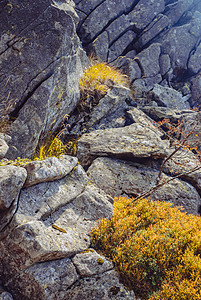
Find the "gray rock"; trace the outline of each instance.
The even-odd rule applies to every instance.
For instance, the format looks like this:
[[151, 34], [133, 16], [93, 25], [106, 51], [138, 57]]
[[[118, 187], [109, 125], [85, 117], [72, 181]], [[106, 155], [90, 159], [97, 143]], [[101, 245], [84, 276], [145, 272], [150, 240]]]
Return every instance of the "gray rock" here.
[[[108, 128], [123, 127], [125, 124], [125, 111], [128, 107], [126, 100], [130, 92], [130, 89], [120, 86], [114, 86], [103, 98], [99, 100], [99, 103], [90, 109], [90, 113], [86, 112], [82, 112], [69, 118], [68, 122], [73, 128], [69, 130], [70, 134], [75, 134], [79, 136], [84, 133], [97, 129], [101, 128], [103, 129]], [[119, 118], [121, 118], [122, 122], [118, 122]]]
[[197, 73], [201, 71], [201, 42], [196, 49], [190, 56], [190, 58], [188, 62], [188, 67], [189, 71], [190, 71], [196, 74]]
[[69, 299], [76, 300], [81, 298], [84, 300], [98, 300], [96, 299], [105, 300], [118, 300], [122, 299], [131, 300], [137, 300], [133, 292], [130, 292], [125, 289], [122, 284], [119, 283], [119, 278], [116, 272], [112, 270], [99, 275], [98, 276], [81, 279], [78, 281], [66, 292], [65, 299]]
[[5, 140], [0, 138], [0, 159], [4, 158], [9, 148], [9, 147], [6, 142]]
[[142, 111], [136, 108], [131, 108], [127, 113], [127, 114], [132, 122], [140, 124], [145, 127], [149, 128], [153, 132], [159, 137], [161, 137], [163, 136], [163, 132], [162, 134], [153, 123], [153, 120], [149, 117]]
[[127, 159], [151, 157], [154, 158], [164, 157], [166, 154], [166, 149], [168, 145], [168, 141], [162, 141], [158, 135], [150, 129], [145, 126], [146, 125], [136, 123], [122, 128], [116, 128], [101, 130], [97, 130], [90, 133], [82, 135], [78, 142], [78, 153], [77, 151], [78, 158], [81, 164], [88, 164], [92, 161], [94, 157], [101, 156], [110, 156], [114, 157]]
[[71, 201], [81, 193], [82, 193], [88, 180], [86, 174], [80, 165], [77, 165], [70, 174], [63, 178], [57, 181], [41, 183], [30, 187], [25, 188], [21, 191], [18, 208], [18, 213], [23, 214], [41, 219], [45, 216], [49, 215], [62, 206], [65, 205]]
[[[135, 163], [128, 162], [101, 157], [96, 159], [88, 169], [88, 175], [92, 181], [100, 188], [113, 197], [122, 195], [137, 196], [145, 192], [150, 190], [150, 188], [154, 186], [158, 174], [158, 170]], [[153, 193], [151, 194], [150, 198], [154, 200], [168, 201], [177, 206], [183, 206], [186, 212], [196, 214], [198, 213], [198, 208], [200, 204], [200, 197], [194, 187], [187, 183], [178, 179], [177, 179], [165, 184]], [[165, 181], [172, 178], [163, 174], [162, 179]]]
[[171, 3], [167, 5], [166, 10], [166, 14], [168, 17], [170, 21], [170, 24], [173, 25], [179, 21], [179, 20], [190, 7], [193, 3], [195, 1], [191, 0], [179, 0], [175, 3]]
[[[85, 6], [84, 11], [86, 11], [86, 6], [89, 5], [89, 7], [93, 5], [93, 9], [89, 14], [89, 8], [87, 8], [87, 12], [88, 16], [81, 22], [82, 30], [84, 30], [86, 35], [90, 35], [90, 41], [93, 40], [98, 37], [98, 35], [102, 32], [104, 28], [107, 29], [108, 25], [108, 23], [112, 23], [116, 19], [122, 15], [123, 15], [124, 10], [125, 11], [131, 7], [133, 3], [132, 0], [120, 1], [111, 1], [105, 0], [107, 1], [98, 2], [97, 5], [93, 1], [89, 1], [89, 3], [85, 4], [81, 3], [77, 5], [78, 10], [79, 8]], [[118, 36], [118, 31], [117, 34]]]
[[[166, 163], [163, 171], [167, 174], [173, 176], [173, 175], [184, 174], [180, 177], [184, 180], [192, 184], [200, 194], [201, 192], [201, 164], [199, 159], [190, 151], [187, 149], [182, 149], [177, 152], [177, 155], [171, 159]], [[198, 168], [200, 167], [197, 171], [190, 173], [189, 172], [195, 168], [199, 167]], [[169, 150], [171, 154], [174, 150], [174, 148]]]
[[71, 156], [64, 155], [59, 158], [59, 159], [55, 157], [50, 157], [40, 161], [34, 161], [29, 163], [25, 165], [25, 169], [27, 170], [27, 178], [24, 187], [35, 185], [39, 183], [50, 181], [54, 181], [62, 178], [71, 172], [74, 167], [75, 167], [77, 163], [77, 159], [76, 158]]
[[[0, 274], [4, 285], [12, 292], [16, 299], [29, 299], [31, 294], [31, 299], [68, 299], [66, 295], [67, 290], [79, 277], [74, 267], [69, 258], [76, 254], [86, 250], [90, 244], [90, 233], [96, 224], [96, 220], [112, 216], [113, 208], [111, 197], [92, 184], [84, 171], [79, 164], [68, 174], [64, 178], [50, 182], [44, 182], [23, 189], [20, 194], [17, 209], [8, 227], [5, 237], [0, 243], [1, 250], [0, 257], [2, 263], [0, 266]], [[90, 263], [92, 274], [97, 269], [97, 274], [112, 267], [104, 258], [105, 265], [93, 268]], [[57, 160], [51, 160], [53, 164], [57, 164]], [[83, 260], [76, 264], [85, 264]], [[62, 157], [68, 161], [66, 156]], [[93, 259], [88, 258], [92, 263]], [[97, 259], [101, 258], [97, 254]]]
[[187, 69], [187, 63], [191, 52], [196, 44], [199, 37], [201, 33], [201, 22], [200, 13], [196, 12], [190, 22], [181, 26], [173, 27], [163, 36], [158, 39], [161, 44], [163, 53], [169, 55], [171, 60], [171, 65], [175, 72], [175, 77], [179, 77], [179, 72], [183, 69]]
[[136, 36], [136, 35], [133, 31], [129, 30], [130, 31], [127, 31], [122, 35], [113, 43], [112, 42], [112, 46], [110, 46], [108, 54], [108, 59], [107, 57], [108, 62], [114, 61], [117, 58], [122, 55], [124, 51], [133, 41]]
[[16, 278], [12, 278], [6, 285], [12, 292], [16, 300], [28, 299], [39, 300], [55, 300], [66, 299], [66, 292], [69, 287], [78, 280], [79, 277], [73, 264], [70, 259], [66, 258], [62, 258], [64, 259], [50, 261], [50, 262], [39, 263], [35, 265], [28, 268], [19, 274]]
[[137, 41], [134, 45], [134, 48], [140, 50], [161, 32], [169, 26], [169, 18], [166, 16], [162, 14], [158, 14], [154, 19], [141, 34]]
[[0, 295], [0, 300], [13, 300], [13, 298], [11, 294], [7, 292], [2, 292]]
[[170, 58], [168, 54], [164, 54], [160, 56], [159, 65], [160, 63], [160, 72], [163, 77], [169, 70], [170, 72], [171, 66]]
[[178, 120], [180, 116], [180, 114], [178, 118], [176, 112], [172, 109], [165, 107], [144, 106], [142, 109], [147, 115], [157, 122], [162, 120], [166, 118], [166, 119], [170, 119], [174, 122]]
[[[136, 97], [136, 98], [145, 97], [146, 103], [147, 101], [147, 93], [151, 90], [152, 90], [155, 84], [162, 82], [162, 78], [161, 74], [157, 74], [157, 75], [146, 78], [143, 78], [137, 79], [133, 82], [131, 86], [131, 90], [133, 90]], [[153, 103], [152, 104], [153, 106]]]
[[8, 135], [4, 133], [0, 133], [0, 139], [6, 140], [4, 141], [7, 143], [9, 143], [11, 139], [12, 138]]
[[179, 109], [177, 110], [188, 109], [189, 107], [189, 105], [187, 101], [186, 102], [186, 97], [183, 97], [181, 93], [173, 89], [168, 87], [164, 87], [160, 85], [156, 84], [155, 84], [153, 89], [150, 94], [150, 96], [153, 100], [157, 102], [159, 106], [164, 106], [173, 109]]
[[115, 67], [120, 68], [121, 68], [124, 73], [129, 77], [130, 82], [132, 82], [137, 78], [141, 78], [141, 71], [139, 65], [136, 60], [128, 58], [125, 57], [125, 56], [121, 56], [123, 57], [120, 57], [113, 63]]
[[191, 81], [191, 99], [190, 99], [192, 106], [195, 106], [199, 107], [201, 103], [201, 77], [199, 73], [198, 75], [193, 77]]
[[18, 203], [18, 199], [21, 189], [23, 186], [26, 179], [27, 173], [25, 169], [20, 167], [12, 166], [0, 166], [0, 231], [1, 231], [8, 225], [14, 214], [17, 208]]
[[160, 73], [159, 59], [161, 51], [161, 45], [158, 43], [153, 43], [153, 44], [138, 54], [136, 58], [134, 59], [138, 59], [141, 67], [142, 72], [143, 72], [142, 76], [147, 77], [151, 77], [155, 76]]
[[138, 30], [142, 30], [150, 23], [151, 23], [155, 16], [164, 11], [165, 7], [165, 5], [164, 0], [154, 1], [156, 0], [140, 0], [135, 6], [133, 10], [131, 11], [129, 15], [133, 20], [135, 23], [135, 28]]
[[82, 74], [82, 69], [80, 57], [80, 43], [76, 31], [76, 24], [78, 18], [73, 8], [73, 1], [69, 1], [61, 3], [54, 1], [44, 0], [37, 4], [29, 3], [24, 4], [18, 0], [12, 0], [9, 6], [2, 7], [1, 17], [2, 21], [1, 38], [0, 72], [1, 76], [0, 91], [0, 102], [7, 98], [12, 104], [7, 111], [16, 120], [11, 124], [10, 133], [12, 139], [11, 146], [7, 154], [7, 158], [26, 157], [32, 157], [38, 143], [39, 137], [44, 138], [47, 134], [55, 132], [61, 124], [65, 115], [70, 113], [75, 107], [79, 99], [79, 79]]
[[88, 249], [78, 254], [72, 259], [72, 260], [77, 269], [79, 274], [83, 277], [92, 277], [90, 276], [101, 274], [114, 268], [113, 263], [109, 261], [104, 257], [100, 255], [93, 249]]

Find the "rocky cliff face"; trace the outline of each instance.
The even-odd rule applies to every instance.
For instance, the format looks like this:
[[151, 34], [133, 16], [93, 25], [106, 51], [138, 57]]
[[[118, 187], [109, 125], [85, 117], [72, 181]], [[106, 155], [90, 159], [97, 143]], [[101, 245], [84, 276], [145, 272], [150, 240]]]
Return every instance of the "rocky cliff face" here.
[[[200, 123], [200, 113], [190, 110], [190, 106], [200, 104], [201, 90], [200, 69], [201, 3], [195, 0], [161, 1], [136, 0], [56, 1], [44, 0], [37, 2], [10, 0], [3, 0], [0, 4], [1, 29], [0, 48], [0, 107], [1, 119], [9, 122], [9, 135], [0, 133], [0, 158], [4, 159], [0, 163], [0, 283], [7, 292], [0, 293], [0, 299], [41, 300], [96, 299], [137, 299], [133, 292], [128, 292], [119, 281], [118, 275], [110, 262], [90, 248], [90, 232], [98, 219], [111, 217], [113, 210], [113, 197], [121, 195], [136, 197], [154, 186], [162, 163], [174, 150], [171, 140], [165, 139], [163, 133], [153, 125], [153, 120], [158, 121], [168, 117], [172, 123], [182, 119], [188, 132], [197, 121], [195, 133], [199, 141]], [[179, 149], [177, 157], [170, 158], [162, 171], [161, 179], [168, 182], [150, 195], [153, 199], [169, 201], [175, 205], [182, 205], [187, 213], [198, 214], [201, 206], [201, 176], [200, 169], [193, 172], [189, 171], [200, 166], [200, 162], [192, 151]], [[130, 78], [130, 86], [113, 85], [105, 95], [86, 110], [78, 111], [76, 108], [80, 100], [79, 89], [79, 81], [84, 69], [89, 63], [86, 53], [93, 52], [101, 59], [121, 68]], [[70, 136], [79, 137], [77, 157], [69, 156], [53, 157], [40, 161], [28, 161], [21, 164], [11, 163], [6, 160], [21, 157], [32, 158], [41, 139], [57, 132], [61, 125], [66, 122], [67, 115], [68, 120], [63, 141]]]

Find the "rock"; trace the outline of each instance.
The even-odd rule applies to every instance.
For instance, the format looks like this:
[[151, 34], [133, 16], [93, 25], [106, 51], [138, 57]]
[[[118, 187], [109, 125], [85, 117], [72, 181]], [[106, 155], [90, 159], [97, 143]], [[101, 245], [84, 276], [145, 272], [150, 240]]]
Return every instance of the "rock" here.
[[92, 277], [90, 276], [101, 274], [114, 268], [113, 263], [109, 261], [104, 257], [100, 255], [93, 249], [89, 249], [77, 254], [72, 260], [77, 269], [79, 274], [83, 277]]
[[164, 54], [162, 55], [161, 55], [159, 60], [160, 70], [161, 75], [163, 76], [170, 71], [171, 67], [171, 65], [170, 58], [168, 54]]
[[0, 138], [0, 159], [4, 158], [9, 148], [9, 147], [5, 141], [5, 140]]
[[76, 25], [78, 18], [73, 8], [73, 1], [68, 1], [64, 3], [59, 3], [55, 1], [51, 3], [47, 0], [43, 0], [36, 4], [28, 3], [24, 4], [18, 0], [12, 0], [9, 4], [2, 7], [1, 12], [2, 26], [1, 33], [2, 33], [0, 42], [2, 51], [0, 57], [0, 72], [1, 76], [0, 91], [0, 101], [6, 100], [11, 102], [7, 107], [7, 113], [14, 122], [11, 123], [10, 134], [12, 138], [11, 145], [7, 154], [7, 158], [26, 157], [32, 157], [38, 142], [39, 138], [43, 138], [51, 132], [53, 134], [61, 124], [65, 116], [73, 110], [79, 101], [79, 79], [82, 74], [80, 43], [76, 31]]
[[71, 172], [74, 167], [75, 167], [77, 163], [77, 159], [75, 157], [64, 155], [62, 155], [59, 159], [55, 157], [50, 157], [40, 161], [34, 161], [29, 163], [25, 165], [25, 169], [27, 170], [27, 178], [24, 187], [35, 185], [39, 183], [50, 181], [54, 181], [62, 178]]
[[[179, 73], [184, 69], [187, 70], [187, 64], [189, 56], [197, 41], [201, 33], [201, 22], [200, 13], [196, 12], [190, 22], [186, 24], [179, 26], [170, 28], [166, 35], [158, 39], [158, 42], [161, 43], [161, 46], [163, 54], [167, 54], [170, 56], [172, 68], [175, 70], [175, 76], [177, 80], [181, 78], [182, 74]], [[172, 11], [171, 14], [172, 16]]]
[[190, 58], [188, 62], [188, 67], [189, 71], [195, 74], [201, 71], [201, 42], [196, 49], [190, 56]]
[[177, 110], [188, 109], [189, 107], [189, 105], [187, 101], [186, 102], [186, 97], [183, 97], [181, 93], [173, 89], [168, 87], [164, 87], [160, 85], [156, 84], [155, 84], [153, 89], [150, 93], [150, 98], [157, 102], [159, 106], [162, 106], [167, 107], [173, 109], [179, 109]]
[[99, 275], [98, 276], [81, 279], [74, 284], [66, 293], [66, 299], [70, 299], [75, 300], [80, 298], [80, 297], [84, 300], [91, 299], [89, 300], [105, 299], [110, 300], [108, 299], [117, 300], [123, 299], [130, 300], [137, 300], [133, 292], [130, 292], [125, 289], [122, 284], [119, 283], [119, 278], [116, 272], [112, 270]]
[[134, 59], [138, 60], [141, 67], [142, 72], [142, 76], [147, 77], [151, 77], [155, 76], [160, 73], [159, 60], [160, 55], [161, 51], [161, 45], [158, 43], [153, 43], [153, 44], [138, 54], [136, 58]]
[[[177, 155], [168, 161], [165, 165], [163, 172], [167, 174], [172, 176], [174, 175], [175, 176], [179, 174], [183, 174], [180, 178], [193, 185], [199, 193], [201, 195], [201, 164], [198, 158], [190, 151], [186, 149], [182, 149], [177, 152]], [[195, 168], [199, 167], [198, 168], [200, 167], [197, 171], [190, 173], [189, 172]], [[174, 148], [170, 150], [170, 153], [174, 152]]]
[[154, 19], [145, 29], [141, 34], [137, 41], [134, 45], [134, 48], [139, 50], [143, 48], [147, 44], [161, 32], [169, 26], [169, 18], [166, 16], [162, 14], [158, 14]]
[[25, 188], [21, 191], [18, 208], [18, 214], [24, 214], [30, 216], [36, 217], [40, 219], [52, 213], [56, 210], [65, 205], [82, 193], [88, 181], [86, 174], [80, 165], [77, 165], [70, 174], [59, 180], [51, 182], [46, 182]]
[[142, 109], [148, 116], [157, 122], [162, 120], [165, 119], [170, 119], [172, 123], [173, 122], [177, 122], [181, 117], [181, 114], [179, 114], [179, 111], [166, 107], [148, 106], [144, 106]]
[[2, 232], [7, 225], [8, 225], [14, 214], [17, 208], [18, 203], [18, 199], [21, 189], [23, 186], [26, 179], [27, 173], [25, 169], [20, 167], [12, 166], [7, 165], [9, 166], [0, 166], [0, 237], [1, 235], [1, 230]]
[[[138, 60], [131, 59], [124, 56], [121, 56], [112, 63], [116, 68], [120, 68], [123, 72], [123, 73], [127, 75], [131, 83], [133, 83], [134, 80], [138, 78], [141, 78], [141, 71], [140, 69]], [[136, 56], [135, 54], [133, 58]]]
[[[145, 192], [150, 190], [154, 186], [158, 174], [158, 170], [153, 168], [147, 167], [144, 165], [107, 158], [100, 157], [94, 160], [87, 173], [93, 183], [94, 183], [108, 194], [114, 197], [116, 196], [127, 195], [133, 197], [140, 195]], [[156, 200], [168, 201], [177, 206], [183, 206], [186, 212], [196, 214], [198, 213], [198, 209], [201, 202], [200, 197], [194, 187], [189, 184], [178, 179], [176, 179], [165, 184], [149, 196], [151, 199]], [[163, 174], [162, 180], [166, 181], [172, 178]]]
[[191, 97], [190, 101], [192, 106], [195, 107], [199, 107], [201, 102], [201, 74], [198, 74], [198, 75], [192, 78], [191, 83]]
[[8, 135], [4, 133], [0, 133], [0, 139], [6, 140], [4, 141], [7, 143], [9, 143], [11, 139], [12, 138]]
[[102, 130], [97, 130], [87, 134], [82, 135], [78, 142], [78, 150], [77, 154], [79, 162], [84, 165], [89, 164], [96, 156], [110, 156], [123, 159], [146, 158], [150, 157], [154, 158], [165, 157], [166, 153], [166, 149], [168, 145], [168, 141], [162, 141], [158, 135], [150, 129], [145, 127], [143, 124], [136, 124], [138, 123], [121, 128], [114, 128]]
[[166, 14], [170, 21], [170, 24], [173, 25], [179, 21], [181, 18], [182, 20], [182, 16], [185, 16], [185, 12], [189, 10], [190, 6], [192, 5], [194, 1], [192, 0], [179, 0], [175, 3], [173, 3], [166, 1], [167, 3], [166, 10]]
[[[76, 254], [86, 250], [90, 245], [90, 233], [92, 229], [96, 224], [96, 220], [112, 216], [113, 210], [112, 199], [100, 189], [93, 185], [80, 165], [75, 166], [71, 172], [70, 169], [77, 159], [66, 156], [62, 156], [59, 160], [51, 159], [46, 160], [39, 166], [46, 167], [47, 162], [51, 162], [53, 171], [58, 162], [62, 163], [70, 173], [67, 173], [62, 179], [40, 183], [22, 189], [20, 195], [15, 213], [13, 215], [0, 243], [0, 258], [2, 262], [0, 266], [0, 275], [4, 285], [12, 292], [16, 299], [29, 299], [31, 294], [31, 299], [66, 299], [66, 291], [79, 277], [74, 266], [70, 259]], [[102, 270], [111, 268], [105, 260], [105, 265], [99, 268], [95, 267], [98, 273]], [[37, 163], [36, 168], [31, 171], [38, 174]], [[97, 254], [97, 259], [101, 258]], [[32, 174], [34, 178], [37, 175]], [[26, 169], [14, 167], [18, 169]]]
[[[162, 82], [162, 76], [159, 74], [152, 77], [136, 79], [132, 84], [131, 87], [134, 92], [134, 94], [138, 101], [138, 98], [144, 97], [146, 98], [145, 101], [147, 105], [147, 93], [151, 90], [152, 90], [155, 84]], [[139, 100], [139, 104], [140, 106], [140, 102]], [[141, 106], [143, 106], [142, 104]], [[153, 103], [152, 104], [153, 106]]]
[[0, 295], [0, 300], [13, 300], [13, 298], [11, 294], [7, 292], [2, 292]]
[[[69, 118], [68, 122], [72, 129], [69, 129], [70, 134], [74, 134], [79, 136], [84, 133], [97, 129], [102, 128], [102, 129], [109, 128], [123, 127], [125, 124], [125, 111], [128, 107], [126, 101], [130, 93], [130, 89], [120, 86], [114, 86], [103, 98], [99, 100], [99, 103], [90, 109], [90, 113], [86, 111], [77, 114]], [[119, 118], [121, 118], [122, 122], [119, 122]]]
[[133, 31], [129, 30], [128, 30], [114, 42], [109, 44], [112, 46], [110, 46], [108, 54], [108, 59], [107, 57], [108, 62], [114, 61], [117, 58], [122, 55], [125, 49], [132, 43], [136, 36], [136, 35]]
[[126, 112], [128, 116], [132, 122], [140, 124], [148, 128], [154, 132], [158, 137], [162, 137], [163, 136], [163, 132], [162, 134], [153, 123], [153, 120], [147, 116], [144, 112], [136, 108], [133, 108]]
[[147, 0], [149, 1], [143, 0], [139, 0], [141, 1], [138, 1], [134, 8], [130, 13], [130, 18], [131, 16], [135, 23], [135, 27], [138, 31], [142, 30], [151, 23], [155, 16], [164, 11], [165, 7], [165, 1], [163, 0], [156, 1], [154, 0]]
[[16, 300], [28, 299], [37, 300], [45, 300], [66, 299], [66, 292], [69, 287], [78, 280], [79, 276], [76, 271], [75, 267], [70, 259], [64, 258], [59, 260], [55, 260], [48, 262], [39, 263], [35, 265], [28, 268], [19, 274], [16, 278], [12, 278], [7, 284], [7, 288], [11, 289], [14, 296]]

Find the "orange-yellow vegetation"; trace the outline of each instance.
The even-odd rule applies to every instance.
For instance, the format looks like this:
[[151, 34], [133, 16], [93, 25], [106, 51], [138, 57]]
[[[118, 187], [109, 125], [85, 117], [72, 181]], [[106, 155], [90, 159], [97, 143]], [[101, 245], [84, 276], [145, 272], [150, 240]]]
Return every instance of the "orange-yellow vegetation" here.
[[116, 68], [113, 67], [104, 62], [99, 62], [96, 61], [92, 62], [90, 67], [85, 70], [83, 76], [80, 80], [81, 101], [83, 101], [89, 96], [96, 96], [100, 98], [106, 94], [106, 93], [112, 86], [117, 85], [122, 85], [126, 86], [128, 85], [128, 81], [127, 76], [121, 73], [121, 71]]
[[35, 154], [35, 159], [45, 159], [46, 157], [50, 157], [54, 156], [58, 157], [65, 154], [74, 155], [76, 155], [77, 149], [77, 140], [75, 139], [68, 141], [68, 143], [64, 144], [60, 138], [59, 135], [58, 135], [53, 138], [51, 138], [51, 136], [47, 139], [45, 143], [42, 143], [38, 150]]
[[92, 246], [113, 261], [120, 276], [122, 281], [128, 289], [133, 289], [142, 299], [157, 300], [201, 300], [201, 216], [188, 215], [177, 208], [173, 208], [170, 203], [143, 199], [137, 201], [131, 204], [132, 199], [123, 197], [115, 198], [114, 207], [114, 214], [110, 220], [106, 219], [100, 220], [99, 224], [92, 232]]

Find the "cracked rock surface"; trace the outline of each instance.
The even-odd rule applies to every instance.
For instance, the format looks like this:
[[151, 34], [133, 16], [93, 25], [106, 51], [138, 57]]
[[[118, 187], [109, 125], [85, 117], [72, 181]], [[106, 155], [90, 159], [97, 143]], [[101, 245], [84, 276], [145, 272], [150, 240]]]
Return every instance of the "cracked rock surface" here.
[[[98, 299], [99, 295], [113, 299], [121, 299], [122, 295], [126, 295], [127, 299], [135, 299], [134, 293], [126, 291], [122, 284], [120, 284], [118, 275], [114, 270], [114, 265], [92, 249], [88, 249], [90, 245], [90, 232], [98, 220], [112, 215], [113, 211], [112, 198], [96, 186], [92, 184], [81, 166], [77, 163], [77, 159], [69, 156], [63, 156], [59, 159], [49, 158], [43, 161], [32, 162], [34, 168], [27, 163], [26, 167], [4, 166], [1, 173], [3, 180], [10, 180], [7, 188], [11, 186], [14, 194], [9, 193], [2, 181], [1, 194], [1, 220], [8, 215], [7, 207], [12, 207], [12, 202], [16, 202], [15, 209], [9, 212], [10, 220], [0, 232], [0, 257], [1, 261], [0, 274], [4, 287], [11, 292], [14, 299], [52, 300], [70, 299], [72, 297], [76, 298], [78, 292], [83, 298]], [[63, 175], [61, 179], [55, 177], [54, 169], [62, 166]], [[25, 185], [26, 173], [28, 178], [37, 178], [39, 181], [32, 181], [32, 186]], [[53, 177], [50, 182], [50, 162]], [[81, 287], [84, 283], [84, 287], [77, 292], [77, 285]], [[44, 173], [47, 177], [44, 183]]]
[[12, 140], [12, 146], [8, 152], [7, 157], [12, 158], [19, 157], [31, 157], [33, 154], [40, 138], [51, 131], [53, 133], [62, 122], [65, 115], [70, 113], [75, 107], [79, 99], [79, 79], [82, 74], [81, 55], [80, 43], [76, 33], [76, 25], [78, 18], [74, 10], [74, 5], [73, 1], [69, 1], [61, 3], [54, 1], [45, 0], [35, 3], [28, 1], [24, 2], [17, 0], [13, 0], [8, 3], [1, 2], [0, 6], [1, 16], [0, 65], [0, 101], [7, 109], [7, 113], [12, 121], [10, 133]]

